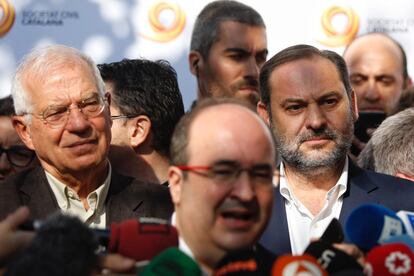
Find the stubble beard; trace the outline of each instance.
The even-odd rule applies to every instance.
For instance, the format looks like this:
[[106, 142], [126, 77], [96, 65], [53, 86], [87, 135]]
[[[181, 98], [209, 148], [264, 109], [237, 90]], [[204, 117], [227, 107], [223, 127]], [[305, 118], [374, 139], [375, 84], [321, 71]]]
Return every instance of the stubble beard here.
[[[327, 128], [312, 130], [302, 133], [299, 136], [295, 137], [293, 141], [284, 135], [280, 135], [276, 126], [272, 122], [272, 129], [275, 135], [276, 144], [278, 152], [285, 163], [299, 172], [305, 175], [309, 175], [322, 174], [327, 171], [337, 167], [344, 161], [352, 143], [354, 128], [352, 117], [351, 114], [347, 119], [347, 131], [343, 134], [338, 131]], [[313, 149], [311, 153], [307, 154], [300, 149], [301, 144], [312, 137], [325, 137], [332, 140], [335, 144], [335, 147], [329, 151], [323, 148], [318, 149], [318, 148]]]

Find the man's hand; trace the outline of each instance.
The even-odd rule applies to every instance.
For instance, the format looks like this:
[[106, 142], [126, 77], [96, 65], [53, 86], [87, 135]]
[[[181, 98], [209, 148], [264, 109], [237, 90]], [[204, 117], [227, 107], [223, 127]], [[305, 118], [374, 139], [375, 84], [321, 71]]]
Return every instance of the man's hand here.
[[342, 251], [356, 259], [361, 266], [364, 267], [365, 263], [364, 255], [362, 251], [355, 245], [354, 244], [340, 243], [335, 243], [337, 244], [333, 244], [332, 246]]
[[131, 259], [130, 259], [119, 254], [108, 254], [100, 257], [100, 267], [102, 271], [102, 274], [114, 273], [122, 273], [133, 272], [133, 271], [135, 264], [135, 260]]
[[8, 215], [4, 220], [0, 222], [0, 263], [2, 264], [7, 263], [8, 259], [28, 245], [34, 237], [34, 232], [22, 231], [17, 230], [18, 226], [28, 219], [29, 215], [29, 209], [26, 207], [20, 207], [14, 212]]

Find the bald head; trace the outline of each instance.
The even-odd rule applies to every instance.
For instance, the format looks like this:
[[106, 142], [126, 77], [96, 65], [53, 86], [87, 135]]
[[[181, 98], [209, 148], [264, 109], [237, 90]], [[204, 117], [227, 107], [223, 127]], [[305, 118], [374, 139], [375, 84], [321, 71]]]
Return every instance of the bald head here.
[[[202, 138], [204, 137], [191, 137], [192, 132], [196, 134], [200, 131], [204, 135], [216, 132], [223, 133], [225, 130], [246, 136], [246, 133], [250, 134], [246, 127], [252, 127], [255, 131], [253, 134], [257, 135], [259, 133], [263, 135], [270, 141], [270, 144], [273, 148], [273, 140], [270, 131], [257, 114], [244, 104], [234, 99], [223, 98], [223, 99], [210, 98], [200, 101], [194, 109], [182, 118], [176, 127], [172, 138], [171, 147], [171, 159], [173, 164], [186, 164], [188, 161], [188, 145], [190, 140]], [[202, 119], [201, 123], [198, 119]], [[249, 121], [249, 126], [247, 124]]]
[[394, 109], [403, 93], [403, 90], [409, 86], [410, 82], [407, 71], [407, 63], [405, 54], [401, 46], [394, 40], [385, 34], [377, 33], [372, 33], [357, 38], [348, 46], [344, 53], [344, 58], [347, 64], [350, 76], [351, 83], [357, 95], [359, 110], [364, 111], [382, 111], [388, 114]]
[[233, 143], [240, 143], [240, 147], [243, 147], [247, 150], [251, 150], [250, 146], [253, 146], [257, 143], [267, 143], [273, 152], [272, 156], [274, 156], [274, 150], [272, 146], [271, 135], [267, 127], [261, 119], [253, 112], [245, 107], [234, 104], [222, 104], [222, 105], [210, 107], [204, 110], [194, 121], [190, 129], [189, 135], [190, 145], [190, 155], [197, 154], [198, 150], [203, 148], [202, 144], [214, 144], [219, 142], [224, 144]]

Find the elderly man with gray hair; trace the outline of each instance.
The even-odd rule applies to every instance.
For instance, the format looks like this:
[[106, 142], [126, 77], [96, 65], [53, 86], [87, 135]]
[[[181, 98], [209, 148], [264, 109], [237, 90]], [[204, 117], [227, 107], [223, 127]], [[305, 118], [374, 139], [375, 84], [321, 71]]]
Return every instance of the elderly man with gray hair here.
[[104, 84], [97, 68], [91, 59], [76, 49], [61, 45], [54, 45], [32, 51], [23, 60], [19, 66], [13, 79], [12, 92], [16, 114], [13, 118], [13, 124], [20, 137], [27, 147], [35, 151], [42, 167], [16, 174], [0, 184], [0, 218], [4, 218], [9, 213], [21, 205], [28, 205], [33, 219], [43, 218], [56, 210], [75, 215], [89, 225], [96, 227], [104, 227], [115, 221], [143, 216], [167, 218], [172, 214], [172, 205], [167, 187], [138, 182], [132, 178], [119, 175], [113, 170], [107, 158], [111, 136], [111, 122], [109, 109], [110, 95], [105, 93]]
[[414, 123], [414, 108], [408, 108], [386, 119], [376, 130], [368, 143], [358, 158], [358, 164], [364, 168], [374, 170], [377, 172], [387, 174], [414, 181]]

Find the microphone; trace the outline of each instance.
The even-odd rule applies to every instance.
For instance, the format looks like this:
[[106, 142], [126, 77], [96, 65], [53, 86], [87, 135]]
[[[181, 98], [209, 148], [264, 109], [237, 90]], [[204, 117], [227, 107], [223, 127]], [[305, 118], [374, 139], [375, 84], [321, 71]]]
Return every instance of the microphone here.
[[[112, 223], [108, 245], [108, 251], [114, 253], [118, 253], [122, 255], [136, 260], [137, 261], [150, 260], [164, 250], [170, 247], [178, 247], [178, 234], [176, 228], [164, 220], [156, 218], [144, 218], [127, 220], [119, 223]], [[103, 232], [100, 232], [101, 236], [101, 240], [105, 240]]]
[[402, 220], [397, 216], [395, 212], [383, 206], [375, 204], [363, 204], [352, 211], [347, 220], [345, 230], [346, 228], [346, 234], [350, 241], [358, 246], [362, 251], [366, 252], [392, 236], [398, 236], [406, 233]]
[[201, 270], [197, 263], [190, 257], [178, 249], [178, 248], [172, 247], [165, 250], [151, 260], [149, 263], [139, 275], [142, 276], [166, 275], [177, 276], [201, 276], [202, 274]]
[[328, 274], [319, 264], [317, 260], [312, 255], [304, 254], [306, 255], [299, 256], [285, 255], [278, 257], [276, 261], [273, 266], [271, 276], [297, 276], [301, 275], [305, 276], [327, 276]]
[[329, 244], [322, 240], [311, 242], [304, 252], [316, 258], [323, 269], [327, 271], [329, 275], [336, 273], [348, 271], [352, 271], [358, 274], [358, 272], [362, 273], [363, 269], [359, 263], [351, 256], [340, 250], [335, 248]]
[[344, 235], [341, 224], [340, 223], [338, 219], [334, 218], [333, 218], [321, 237], [320, 236], [320, 240], [322, 240], [329, 244], [340, 243], [342, 243], [344, 239]]
[[217, 264], [213, 274], [215, 276], [220, 276], [241, 275], [239, 276], [247, 275], [269, 275], [276, 257], [275, 255], [260, 245], [256, 245], [256, 246], [252, 248], [239, 250], [228, 253], [221, 261]]
[[98, 257], [95, 253], [98, 248], [98, 243], [92, 231], [83, 223], [78, 218], [60, 214], [50, 216], [43, 222], [41, 226], [37, 229], [36, 234], [31, 244], [22, 253], [9, 264], [5, 275], [81, 275], [91, 275], [92, 271], [97, 268], [98, 262]]
[[[137, 262], [151, 259], [165, 249], [171, 247], [178, 247], [178, 234], [176, 228], [168, 223], [166, 220], [156, 218], [142, 217], [143, 218], [126, 220], [118, 223], [111, 224], [110, 229], [102, 229], [92, 228], [91, 230], [94, 234], [100, 245], [106, 248], [109, 253], [118, 253], [126, 257], [136, 260]], [[34, 221], [29, 221], [23, 225], [24, 230], [39, 230], [45, 222], [36, 220]]]
[[402, 235], [390, 237], [389, 239], [383, 241], [382, 244], [397, 243], [401, 243], [407, 245], [414, 253], [414, 241], [413, 237], [407, 234], [404, 234]]
[[398, 213], [397, 211], [397, 216], [402, 220], [408, 234], [412, 236], [414, 236], [414, 212], [404, 211], [399, 211]]
[[402, 276], [407, 275], [414, 275], [414, 254], [407, 245], [396, 243], [394, 244], [388, 244], [375, 247], [367, 253], [365, 260], [368, 263], [367, 268], [369, 275], [376, 276], [398, 275]]

